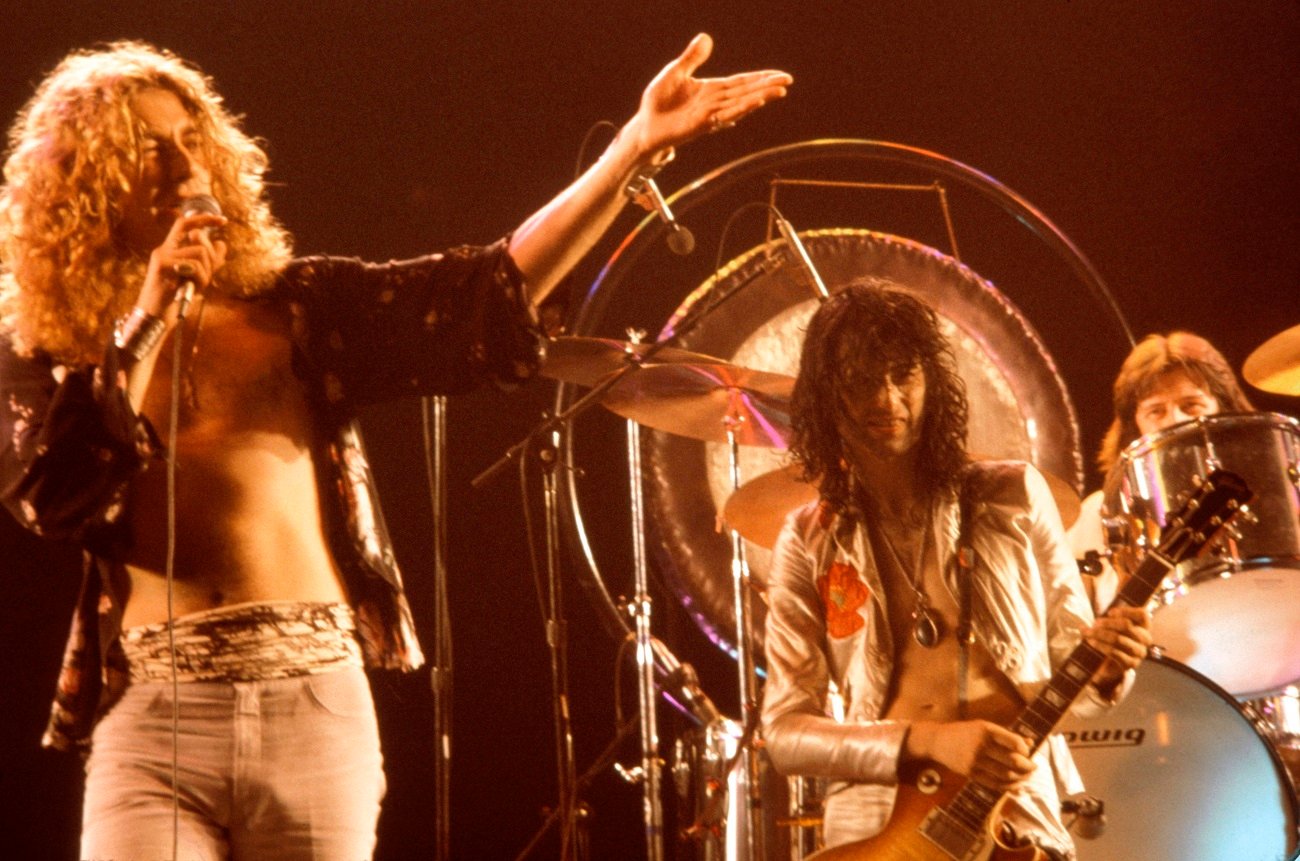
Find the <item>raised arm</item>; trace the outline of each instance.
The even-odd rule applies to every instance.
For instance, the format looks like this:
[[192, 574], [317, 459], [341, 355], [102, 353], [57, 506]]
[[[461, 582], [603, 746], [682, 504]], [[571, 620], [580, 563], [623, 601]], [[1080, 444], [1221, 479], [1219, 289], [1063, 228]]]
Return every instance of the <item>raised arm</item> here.
[[606, 231], [627, 200], [623, 190], [636, 175], [654, 170], [669, 159], [674, 148], [698, 136], [728, 127], [771, 100], [783, 97], [793, 78], [781, 71], [769, 70], [742, 73], [720, 78], [695, 78], [695, 72], [710, 56], [713, 44], [708, 34], [700, 34], [650, 82], [643, 94], [638, 109], [596, 163], [567, 188], [529, 218], [514, 233], [508, 249], [525, 278], [531, 302], [539, 303]]

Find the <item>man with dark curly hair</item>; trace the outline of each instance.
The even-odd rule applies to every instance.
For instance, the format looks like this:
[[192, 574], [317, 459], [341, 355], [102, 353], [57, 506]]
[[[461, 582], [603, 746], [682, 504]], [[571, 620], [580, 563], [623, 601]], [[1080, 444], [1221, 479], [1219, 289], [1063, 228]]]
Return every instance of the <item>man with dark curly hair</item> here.
[[1151, 643], [1146, 610], [1131, 608], [1094, 620], [1045, 479], [1032, 465], [1018, 462], [973, 462], [966, 453], [967, 400], [935, 312], [908, 291], [869, 277], [850, 284], [823, 303], [808, 327], [793, 397], [793, 453], [808, 480], [820, 483], [820, 499], [790, 514], [777, 544], [769, 578], [763, 730], [768, 752], [779, 771], [829, 778], [824, 815], [825, 842], [832, 847], [880, 834], [891, 817], [901, 770], [930, 761], [1009, 797], [1000, 820], [1017, 835], [1065, 858], [1073, 855], [1071, 839], [1061, 821], [1059, 799], [1071, 787], [1072, 765], [1064, 742], [1054, 737], [1031, 757], [1026, 739], [1007, 728], [1084, 636], [1107, 656], [1076, 707], [1096, 711], [1119, 698]]
[[336, 257], [292, 258], [288, 235], [271, 216], [264, 189], [265, 153], [243, 132], [203, 74], [168, 52], [133, 41], [71, 54], [42, 82], [11, 128], [0, 197], [0, 487], [5, 505], [28, 529], [86, 548], [86, 573], [45, 744], [88, 754], [81, 858], [363, 859], [371, 856], [384, 784], [375, 715], [363, 666], [413, 669], [423, 662], [355, 422], [360, 407], [382, 399], [459, 392], [492, 379], [506, 385], [533, 377], [540, 361], [536, 306], [610, 225], [633, 189], [671, 156], [675, 145], [726, 127], [785, 92], [790, 76], [775, 70], [696, 78], [713, 45], [702, 33], [645, 88], [639, 107], [595, 165], [500, 242], [380, 265]]

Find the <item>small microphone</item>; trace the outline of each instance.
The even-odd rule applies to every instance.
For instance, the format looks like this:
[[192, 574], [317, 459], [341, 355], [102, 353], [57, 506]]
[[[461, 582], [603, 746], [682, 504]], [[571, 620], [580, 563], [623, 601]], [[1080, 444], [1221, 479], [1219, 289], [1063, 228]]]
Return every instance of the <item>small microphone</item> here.
[[667, 241], [669, 248], [676, 254], [682, 256], [689, 254], [694, 250], [695, 242], [692, 233], [677, 221], [653, 178], [649, 176], [636, 176], [627, 188], [627, 192], [636, 203], [648, 211], [657, 213], [660, 218], [670, 229]]
[[[179, 207], [181, 217], [202, 214], [221, 216], [222, 212], [218, 201], [210, 195], [200, 194], [182, 200]], [[181, 276], [174, 300], [178, 305], [178, 316], [183, 319], [196, 290], [196, 286], [192, 276]], [[209, 229], [205, 228], [203, 233], [208, 233]]]
[[1075, 817], [1068, 828], [1083, 839], [1091, 840], [1099, 837], [1104, 833], [1107, 822], [1104, 801], [1095, 797], [1086, 795], [1076, 799], [1063, 800], [1061, 804], [1062, 813], [1075, 813]]
[[700, 686], [696, 672], [690, 664], [679, 661], [663, 642], [651, 636], [651, 645], [666, 673], [663, 683], [666, 692], [680, 699], [693, 718], [701, 724], [706, 726], [722, 719], [720, 712]]
[[793, 226], [777, 211], [773, 210], [774, 219], [779, 232], [791, 250], [799, 266], [807, 277], [812, 291], [821, 299], [829, 298], [829, 293], [805, 248]]

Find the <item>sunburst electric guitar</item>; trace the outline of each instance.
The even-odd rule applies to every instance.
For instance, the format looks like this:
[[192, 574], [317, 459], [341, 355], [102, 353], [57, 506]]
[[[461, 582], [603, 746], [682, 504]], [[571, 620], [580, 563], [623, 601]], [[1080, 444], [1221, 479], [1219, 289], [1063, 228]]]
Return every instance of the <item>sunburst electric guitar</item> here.
[[[810, 861], [1040, 861], [1047, 856], [1037, 847], [1005, 841], [1000, 833], [999, 813], [1005, 794], [967, 779], [937, 764], [922, 762], [901, 769], [896, 804], [885, 830], [873, 837], [825, 849], [810, 856]], [[1158, 547], [1148, 553], [1131, 578], [1123, 586], [1111, 606], [1144, 606], [1173, 567], [1203, 550], [1251, 498], [1251, 492], [1239, 475], [1224, 471], [1213, 471], [1164, 527]], [[1101, 665], [1104, 655], [1086, 642], [1080, 644], [1054, 674], [1037, 698], [1022, 711], [1010, 728], [1038, 749]]]

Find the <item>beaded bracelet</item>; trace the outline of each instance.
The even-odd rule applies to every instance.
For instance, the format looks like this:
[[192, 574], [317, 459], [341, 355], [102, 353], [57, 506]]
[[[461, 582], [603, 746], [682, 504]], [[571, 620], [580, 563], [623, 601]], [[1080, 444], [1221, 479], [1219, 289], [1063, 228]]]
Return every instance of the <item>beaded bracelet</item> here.
[[117, 321], [114, 331], [114, 344], [118, 350], [130, 357], [132, 362], [138, 362], [151, 352], [162, 338], [165, 328], [164, 319], [135, 306], [130, 313]]

